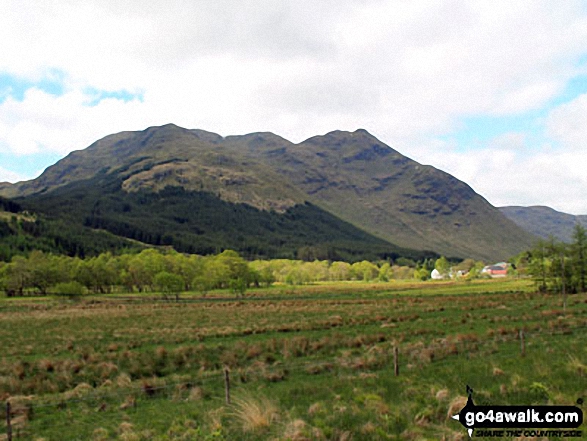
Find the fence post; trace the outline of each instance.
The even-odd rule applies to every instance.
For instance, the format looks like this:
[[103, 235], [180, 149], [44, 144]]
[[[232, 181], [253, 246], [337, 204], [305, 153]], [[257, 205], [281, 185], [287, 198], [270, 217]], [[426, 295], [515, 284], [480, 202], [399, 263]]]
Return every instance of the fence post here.
[[8, 441], [12, 441], [12, 436], [11, 415], [11, 408], [10, 401], [6, 401], [6, 410], [7, 438]]
[[525, 355], [525, 346], [524, 333], [522, 329], [521, 331], [520, 329], [519, 334], [521, 349], [521, 356], [524, 357]]
[[394, 346], [394, 372], [395, 376], [399, 376], [399, 354], [398, 347], [396, 346]]
[[229, 405], [231, 404], [230, 391], [230, 382], [229, 369], [225, 365], [224, 370], [225, 390], [225, 396], [226, 404]]

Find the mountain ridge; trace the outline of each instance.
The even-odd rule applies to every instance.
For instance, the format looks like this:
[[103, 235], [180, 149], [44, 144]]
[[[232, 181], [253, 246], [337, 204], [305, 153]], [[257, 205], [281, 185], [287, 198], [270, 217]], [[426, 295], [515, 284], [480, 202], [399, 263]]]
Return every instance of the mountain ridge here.
[[117, 197], [141, 191], [159, 192], [168, 187], [182, 188], [189, 192], [208, 192], [230, 203], [244, 203], [259, 209], [283, 213], [295, 206], [309, 203], [385, 241], [407, 249], [432, 250], [451, 257], [470, 257], [487, 260], [504, 259], [530, 246], [534, 238], [512, 222], [464, 183], [450, 175], [433, 167], [420, 164], [396, 151], [362, 128], [352, 132], [336, 130], [323, 135], [314, 136], [296, 144], [270, 132], [224, 136], [198, 129], [184, 129], [172, 123], [135, 132], [122, 132], [104, 137], [85, 149], [74, 152], [48, 169], [36, 180], [0, 187], [0, 194], [25, 200], [33, 196], [37, 200], [67, 185], [92, 179], [99, 174], [120, 178], [122, 192]]
[[547, 239], [551, 236], [558, 240], [568, 243], [572, 243], [572, 236], [574, 228], [577, 222], [587, 228], [587, 215], [574, 215], [558, 211], [546, 206], [531, 206], [527, 207], [521, 206], [506, 206], [498, 208], [501, 212], [525, 230], [543, 239]]

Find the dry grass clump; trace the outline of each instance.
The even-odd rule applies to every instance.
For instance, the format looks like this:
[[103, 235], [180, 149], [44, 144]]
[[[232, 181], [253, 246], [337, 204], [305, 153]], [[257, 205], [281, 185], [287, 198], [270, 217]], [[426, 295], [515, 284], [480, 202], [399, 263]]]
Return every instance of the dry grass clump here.
[[320, 402], [315, 402], [317, 403], [313, 403], [308, 409], [308, 414], [309, 416], [313, 416], [319, 413], [324, 412], [324, 405]]
[[369, 421], [361, 427], [361, 433], [365, 435], [373, 435], [375, 432], [377, 428], [371, 421]]
[[235, 418], [241, 425], [244, 432], [258, 432], [266, 430], [275, 422], [279, 419], [279, 408], [273, 401], [264, 396], [256, 397], [248, 394], [234, 399], [234, 410], [233, 414]]
[[493, 374], [493, 376], [500, 376], [504, 375], [504, 371], [501, 369], [497, 367], [494, 367], [492, 372]]
[[184, 366], [188, 364], [191, 356], [196, 352], [192, 347], [186, 346], [179, 346], [172, 351], [171, 356], [174, 365], [179, 368]]
[[248, 347], [248, 348], [246, 352], [246, 357], [248, 360], [256, 358], [260, 356], [263, 352], [263, 347], [259, 344], [253, 344]]
[[276, 368], [271, 368], [266, 370], [263, 374], [263, 378], [268, 381], [271, 382], [279, 382], [285, 380], [286, 377], [288, 373], [287, 369], [286, 369], [278, 367]]
[[118, 430], [119, 436], [118, 440], [129, 441], [140, 441], [140, 436], [133, 431], [134, 427], [131, 423], [127, 422], [123, 422], [119, 425]]
[[514, 374], [511, 378], [511, 384], [514, 389], [518, 387], [523, 382], [523, 378], [519, 375], [518, 374]]
[[122, 373], [117, 376], [115, 380], [114, 380], [116, 385], [120, 388], [126, 388], [131, 386], [132, 385], [132, 381], [130, 376], [126, 373]]
[[236, 370], [236, 374], [242, 383], [245, 383], [255, 379], [259, 379], [266, 371], [268, 367], [267, 363], [258, 360], [252, 363], [245, 368], [240, 368]]
[[583, 363], [580, 359], [575, 356], [569, 355], [569, 360], [567, 364], [568, 369], [573, 372], [577, 373], [580, 377], [583, 377], [587, 371], [587, 365]]
[[33, 396], [14, 396], [9, 398], [9, 400], [11, 407], [11, 421], [13, 428], [18, 429], [24, 428], [24, 427], [32, 416], [33, 414]]
[[17, 361], [12, 367], [12, 373], [17, 379], [21, 380], [25, 378], [27, 367], [28, 369], [28, 363], [20, 361]]
[[334, 365], [332, 363], [326, 362], [319, 362], [315, 363], [312, 363], [307, 365], [307, 366], [304, 370], [308, 373], [313, 375], [320, 374], [320, 373], [332, 371], [334, 369]]
[[100, 377], [100, 378], [105, 379], [111, 378], [117, 371], [118, 373], [118, 367], [116, 364], [109, 362], [102, 362], [98, 364], [97, 369], [99, 373]]
[[423, 349], [417, 352], [416, 354], [416, 358], [419, 363], [419, 364], [424, 365], [428, 364], [434, 361], [435, 357], [435, 351], [431, 348], [423, 348]]
[[355, 370], [370, 370], [380, 368], [384, 365], [385, 361], [384, 358], [373, 352], [364, 353], [363, 355], [354, 357], [351, 351], [341, 351], [341, 356], [336, 359], [336, 364], [342, 368], [349, 368]]
[[149, 379], [145, 379], [141, 380], [141, 389], [146, 396], [152, 397], [161, 392], [162, 392], [165, 387], [166, 383], [164, 379], [160, 378], [153, 378]]
[[282, 439], [289, 441], [309, 441], [315, 438], [308, 438], [308, 432], [309, 432], [307, 423], [301, 419], [295, 419], [295, 420], [288, 422], [285, 427]]
[[168, 354], [166, 347], [160, 346], [155, 349], [155, 357], [160, 360], [162, 360], [166, 358]]
[[239, 355], [233, 348], [225, 351], [220, 355], [220, 362], [224, 365], [233, 368], [239, 366]]
[[99, 388], [102, 389], [107, 389], [111, 388], [114, 384], [111, 380], [107, 379], [99, 385]]
[[225, 407], [221, 407], [207, 413], [206, 416], [209, 423], [209, 426], [212, 431], [220, 430], [223, 426], [222, 424], [222, 420], [225, 414]]
[[73, 389], [64, 393], [64, 398], [67, 400], [73, 399], [80, 398], [94, 391], [93, 387], [87, 383], [80, 383]]
[[367, 398], [364, 403], [366, 408], [371, 412], [369, 413], [374, 413], [377, 415], [390, 415], [390, 409], [387, 403], [385, 403], [381, 397], [376, 395], [370, 396], [368, 400]]
[[55, 366], [53, 362], [51, 360], [47, 359], [43, 359], [38, 362], [38, 366], [39, 370], [47, 372], [52, 372], [55, 370]]
[[459, 413], [465, 406], [467, 402], [467, 397], [461, 396], [457, 396], [450, 402], [447, 413], [447, 419], [449, 419], [453, 416]]
[[199, 386], [195, 386], [190, 389], [187, 400], [190, 401], [200, 401], [206, 398], [206, 394], [204, 390], [200, 387]]
[[435, 393], [435, 399], [439, 402], [443, 402], [447, 401], [448, 397], [449, 397], [449, 393], [448, 389], [444, 388], [439, 390]]
[[79, 373], [85, 366], [85, 363], [80, 361], [72, 360], [65, 360], [61, 365], [59, 370], [65, 373], [69, 373], [71, 375], [75, 375]]
[[120, 410], [125, 410], [127, 409], [136, 407], [136, 400], [134, 396], [127, 396], [127, 397], [125, 400], [119, 407]]
[[98, 428], [93, 431], [91, 440], [94, 441], [106, 441], [110, 439], [109, 433], [107, 429], [103, 428]]
[[442, 440], [451, 441], [464, 441], [469, 438], [467, 434], [466, 436], [466, 432], [461, 430], [462, 431], [450, 431], [448, 435], [449, 436], [443, 436]]
[[298, 357], [303, 356], [307, 354], [310, 347], [310, 341], [305, 337], [301, 337], [297, 336], [290, 339], [285, 339], [283, 342], [283, 346], [282, 353], [285, 358]]
[[332, 439], [338, 441], [351, 441], [353, 438], [353, 433], [349, 431], [335, 431], [335, 432]]

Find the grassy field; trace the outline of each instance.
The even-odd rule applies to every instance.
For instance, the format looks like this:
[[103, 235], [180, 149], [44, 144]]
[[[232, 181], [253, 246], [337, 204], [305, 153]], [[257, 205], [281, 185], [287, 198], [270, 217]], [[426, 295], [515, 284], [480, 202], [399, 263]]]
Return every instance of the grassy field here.
[[[571, 295], [565, 312], [560, 296], [537, 294], [529, 281], [505, 280], [497, 281], [418, 283], [341, 283], [249, 291], [243, 300], [234, 299], [230, 293], [212, 293], [205, 298], [184, 296], [180, 302], [164, 301], [157, 295], [87, 297], [74, 302], [47, 298], [1, 299], [0, 304], [0, 401], [11, 401], [13, 433], [20, 439], [69, 440], [199, 440], [327, 440], [428, 439], [463, 440], [469, 437], [459, 423], [449, 418], [464, 406], [467, 384], [475, 390], [475, 404], [575, 404], [578, 398], [587, 398], [587, 294]], [[230, 370], [231, 404], [225, 402], [224, 366]], [[400, 376], [394, 376], [394, 350], [398, 347]], [[525, 333], [525, 356], [521, 356], [520, 329]], [[4, 404], [0, 416], [5, 421]]]

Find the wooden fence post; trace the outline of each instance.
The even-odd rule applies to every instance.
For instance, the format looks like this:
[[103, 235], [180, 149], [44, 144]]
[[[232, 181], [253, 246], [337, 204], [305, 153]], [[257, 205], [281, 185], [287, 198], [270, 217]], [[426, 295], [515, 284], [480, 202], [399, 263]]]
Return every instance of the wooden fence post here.
[[7, 430], [6, 428], [7, 434], [7, 439], [8, 441], [12, 441], [12, 436], [11, 415], [11, 408], [10, 401], [6, 401], [6, 418]]
[[399, 376], [399, 354], [398, 347], [396, 346], [394, 346], [394, 372], [395, 376]]
[[521, 356], [524, 357], [525, 355], [525, 346], [524, 333], [522, 329], [521, 331], [520, 329], [519, 334], [521, 349]]
[[225, 396], [226, 404], [229, 405], [231, 404], [230, 391], [230, 382], [229, 369], [225, 365], [224, 370], [225, 390]]

